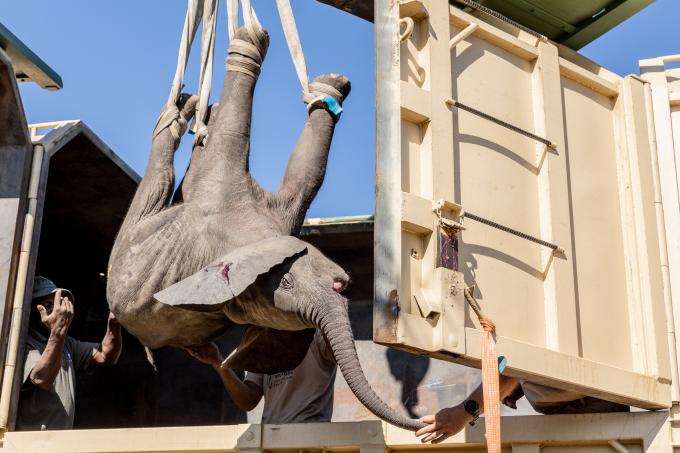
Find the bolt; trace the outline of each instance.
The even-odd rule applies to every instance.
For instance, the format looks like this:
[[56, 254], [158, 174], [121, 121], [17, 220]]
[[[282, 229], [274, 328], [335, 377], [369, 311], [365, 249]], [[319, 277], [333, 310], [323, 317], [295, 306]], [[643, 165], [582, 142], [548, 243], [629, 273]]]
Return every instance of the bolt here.
[[244, 439], [247, 441], [251, 441], [253, 440], [255, 436], [253, 432], [249, 431], [247, 431], [244, 435]]

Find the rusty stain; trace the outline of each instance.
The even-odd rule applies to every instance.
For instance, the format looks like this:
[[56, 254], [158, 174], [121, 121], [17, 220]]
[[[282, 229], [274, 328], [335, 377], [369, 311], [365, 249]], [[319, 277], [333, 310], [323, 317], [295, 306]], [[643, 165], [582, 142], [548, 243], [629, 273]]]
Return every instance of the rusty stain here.
[[438, 242], [438, 246], [437, 267], [442, 267], [453, 270], [458, 270], [458, 240], [456, 230], [443, 227], [439, 229]]
[[386, 303], [381, 306], [375, 305], [380, 310], [375, 312], [377, 316], [374, 323], [374, 334], [373, 332], [374, 341], [388, 343], [395, 343], [397, 334], [397, 319], [400, 311], [399, 302], [399, 295], [397, 289], [393, 289], [386, 294]]

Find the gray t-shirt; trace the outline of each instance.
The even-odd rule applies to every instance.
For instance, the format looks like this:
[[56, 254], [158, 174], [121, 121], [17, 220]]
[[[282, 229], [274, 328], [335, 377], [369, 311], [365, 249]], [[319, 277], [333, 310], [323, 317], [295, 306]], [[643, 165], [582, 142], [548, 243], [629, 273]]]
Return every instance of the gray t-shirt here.
[[75, 409], [75, 386], [76, 372], [86, 369], [91, 359], [99, 347], [98, 343], [81, 342], [66, 336], [61, 361], [61, 367], [50, 389], [43, 390], [33, 385], [29, 378], [31, 370], [38, 362], [47, 344], [47, 338], [38, 331], [31, 329], [27, 338], [23, 374], [16, 425], [17, 430], [37, 430], [46, 429], [50, 430], [73, 429]]
[[293, 370], [272, 375], [266, 375], [254, 373], [246, 373], [245, 380], [250, 381], [262, 388], [265, 402], [262, 417], [262, 423], [274, 424], [314, 422], [327, 422], [331, 420], [333, 409], [334, 384], [337, 368], [334, 358], [322, 334], [317, 331], [305, 357], [298, 367]]
[[584, 395], [574, 392], [554, 388], [542, 385], [524, 381], [520, 383], [527, 399], [534, 407], [548, 406], [570, 402], [584, 398]]

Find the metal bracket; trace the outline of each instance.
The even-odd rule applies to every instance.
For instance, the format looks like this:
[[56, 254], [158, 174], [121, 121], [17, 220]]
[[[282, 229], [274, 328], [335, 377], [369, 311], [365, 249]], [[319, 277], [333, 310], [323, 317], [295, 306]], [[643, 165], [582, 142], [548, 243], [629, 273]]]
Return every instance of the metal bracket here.
[[451, 212], [455, 215], [462, 216], [463, 209], [461, 205], [442, 199], [432, 201], [432, 209], [437, 217], [439, 226], [456, 230], [458, 231], [465, 230], [465, 227], [459, 222], [443, 217], [442, 212], [447, 211]]
[[426, 295], [425, 289], [421, 288], [417, 292], [413, 297], [422, 314], [426, 318], [431, 318], [441, 313], [441, 304], [434, 303], [431, 298]]

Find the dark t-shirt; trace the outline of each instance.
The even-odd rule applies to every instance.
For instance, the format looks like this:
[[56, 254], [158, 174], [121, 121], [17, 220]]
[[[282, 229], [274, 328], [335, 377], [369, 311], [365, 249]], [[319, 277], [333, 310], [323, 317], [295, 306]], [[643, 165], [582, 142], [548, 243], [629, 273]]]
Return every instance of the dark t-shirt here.
[[89, 365], [91, 359], [99, 347], [98, 343], [81, 342], [70, 337], [66, 337], [61, 359], [61, 367], [50, 389], [43, 390], [33, 385], [29, 378], [31, 370], [38, 362], [47, 344], [47, 338], [38, 331], [31, 329], [27, 338], [23, 374], [16, 425], [17, 430], [49, 430], [72, 429], [74, 420], [75, 406], [75, 388], [76, 372], [83, 370]]

